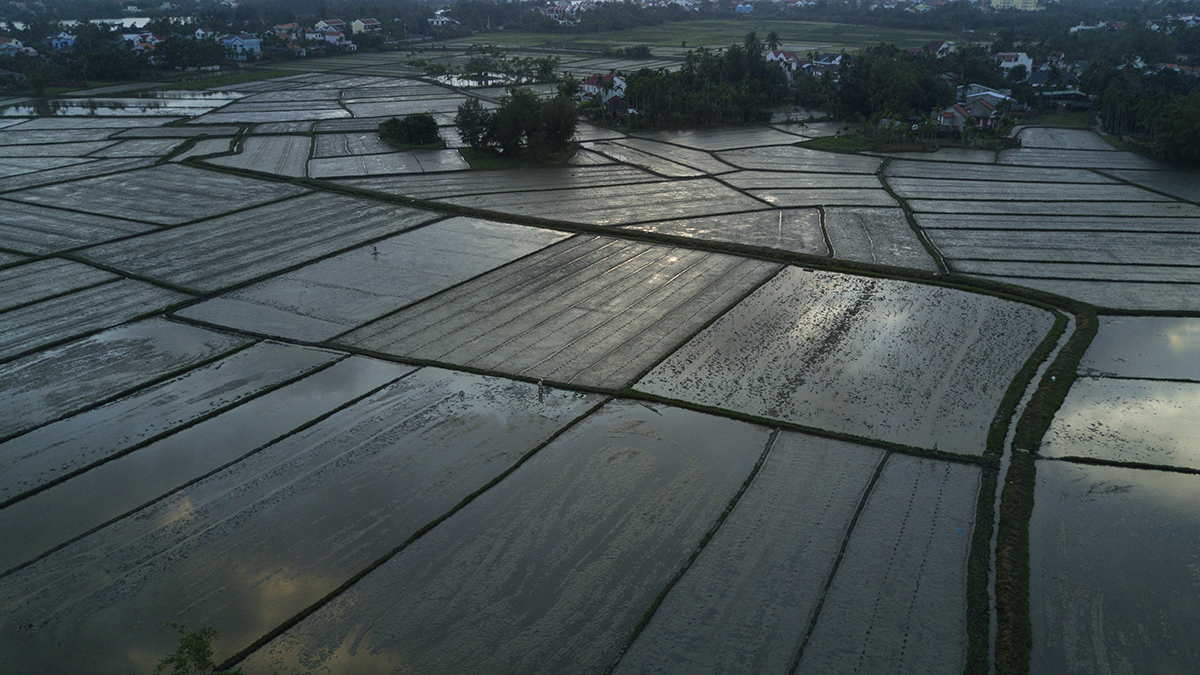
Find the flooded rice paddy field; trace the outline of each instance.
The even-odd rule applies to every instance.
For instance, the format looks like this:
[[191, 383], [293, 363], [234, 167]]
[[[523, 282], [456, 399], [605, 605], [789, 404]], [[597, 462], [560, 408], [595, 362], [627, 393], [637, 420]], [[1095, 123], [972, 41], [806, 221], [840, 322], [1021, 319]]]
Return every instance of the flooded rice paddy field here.
[[[316, 70], [193, 96], [151, 98], [153, 113], [78, 99], [42, 118], [11, 108], [0, 127], [0, 673], [148, 673], [179, 641], [168, 620], [219, 629], [214, 655], [253, 672], [974, 672], [986, 666], [981, 577], [968, 578], [969, 565], [987, 566], [987, 541], [997, 463], [987, 440], [1005, 394], [1056, 320], [1054, 307], [972, 291], [972, 275], [1149, 316], [1107, 316], [1038, 452], [1030, 551], [1034, 672], [1179, 670], [1198, 659], [1190, 633], [1199, 622], [1195, 549], [1200, 510], [1195, 421], [1200, 415], [1200, 319], [1152, 315], [1199, 312], [1195, 252], [1200, 225], [1195, 178], [1109, 147], [1088, 131], [1024, 128], [1020, 149], [866, 156], [823, 153], [798, 144], [838, 131], [831, 122], [647, 133], [579, 126], [584, 149], [571, 167], [469, 172], [450, 118], [467, 95], [502, 96], [500, 86], [453, 88], [418, 80], [396, 55], [365, 54], [311, 63]], [[380, 120], [413, 112], [434, 112], [448, 148], [397, 153], [373, 133]], [[648, 63], [571, 54], [558, 67], [579, 76]], [[462, 53], [431, 54], [452, 65]]]

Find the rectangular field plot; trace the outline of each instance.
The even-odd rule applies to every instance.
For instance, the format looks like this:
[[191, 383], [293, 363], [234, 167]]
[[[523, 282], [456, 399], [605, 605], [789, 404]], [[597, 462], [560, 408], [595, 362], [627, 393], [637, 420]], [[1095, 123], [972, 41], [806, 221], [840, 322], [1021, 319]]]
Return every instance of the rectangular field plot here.
[[640, 138], [628, 137], [617, 141], [620, 145], [693, 168], [708, 174], [719, 174], [733, 171], [733, 167], [716, 159], [709, 152], [682, 147], [678, 145], [660, 142]]
[[245, 282], [395, 233], [433, 219], [434, 215], [405, 207], [337, 195], [314, 194], [178, 228], [153, 232], [136, 238], [90, 248], [80, 253], [89, 259], [180, 286], [208, 292]]
[[[996, 155], [995, 151], [977, 149], [944, 147], [931, 153], [921, 152], [877, 152], [868, 154], [891, 157], [901, 161], [912, 160], [934, 163], [965, 165], [970, 164], [990, 165], [994, 163]], [[835, 133], [828, 133], [827, 136], [833, 136]], [[974, 168], [964, 166], [964, 168]]]
[[575, 237], [345, 335], [339, 342], [370, 350], [588, 386], [619, 389], [692, 332], [777, 269], [776, 265], [727, 256], [597, 237]]
[[1093, 169], [1112, 169], [1169, 170], [1169, 166], [1140, 156], [1130, 152], [1032, 148], [1021, 148], [1000, 151], [999, 162], [1002, 164]]
[[[8, 438], [105, 400], [122, 392], [202, 363], [249, 343], [245, 339], [189, 326], [173, 324], [158, 318], [111, 329], [74, 342], [0, 365], [0, 387], [5, 393], [5, 414], [0, 416], [0, 438]], [[71, 386], [63, 387], [62, 382], [70, 382]]]
[[89, 161], [89, 159], [69, 157], [43, 157], [41, 158], [0, 158], [0, 178], [25, 174], [51, 169], [77, 165]]
[[1001, 216], [1011, 215], [1053, 217], [1064, 216], [1170, 218], [1200, 218], [1200, 207], [1192, 204], [1164, 201], [1120, 202], [1058, 201], [1028, 201], [1015, 199], [991, 201], [957, 200], [926, 200], [913, 199], [908, 202], [913, 211], [943, 214], [983, 214]]
[[1056, 183], [1001, 183], [993, 181], [909, 178], [891, 178], [888, 182], [900, 196], [907, 199], [1004, 200], [1072, 201], [1173, 202], [1171, 198], [1128, 185]]
[[965, 671], [967, 644], [967, 566], [981, 476], [980, 467], [892, 454], [868, 498], [800, 658], [797, 674], [822, 675], [829, 673], [919, 673], [957, 675]]
[[929, 235], [943, 255], [950, 259], [998, 261], [1085, 263], [1107, 263], [1137, 265], [1175, 265], [1188, 266], [1200, 264], [1200, 234], [1111, 232], [1051, 231], [1020, 232], [996, 230], [932, 230]]
[[360, 188], [424, 199], [466, 195], [498, 193], [524, 193], [547, 190], [598, 188], [661, 181], [659, 177], [639, 169], [619, 165], [570, 167], [555, 169], [541, 169], [475, 172], [458, 176], [407, 177], [401, 182], [391, 179], [361, 180], [347, 180], [345, 184]]
[[[175, 619], [218, 627], [217, 658], [223, 660], [337, 588], [506, 471], [562, 427], [600, 401], [598, 396], [539, 389], [535, 385], [427, 369], [410, 375], [306, 429], [286, 437], [39, 560], [0, 581], [0, 649], [9, 664], [36, 664], [62, 674], [140, 671], [136, 655], [168, 653], [179, 637], [162, 622]], [[88, 660], [54, 646], [65, 635], [73, 635]], [[746, 472], [730, 471], [728, 482], [739, 486]], [[35, 632], [15, 629], [32, 621], [40, 627]], [[710, 502], [723, 506], [731, 494], [721, 494]], [[746, 451], [751, 467], [760, 450]]]
[[[262, 343], [121, 400], [40, 428], [0, 444], [0, 503], [107, 459], [131, 446], [251, 397], [315, 368], [332, 363], [337, 357], [332, 353], [271, 343]], [[0, 561], [0, 570], [9, 566]]]
[[568, 237], [564, 233], [466, 218], [452, 218], [357, 249], [179, 311], [181, 316], [267, 335], [274, 335], [308, 341], [323, 341], [449, 287]]
[[443, 150], [417, 150], [384, 154], [321, 158], [309, 160], [308, 169], [311, 177], [320, 179], [342, 177], [379, 175], [388, 174], [412, 174], [417, 173], [463, 170], [471, 168], [456, 149]]
[[857, 156], [824, 152], [791, 146], [782, 146], [721, 152], [717, 154], [718, 158], [740, 168], [747, 169], [807, 172], [850, 173], [875, 174], [884, 160], [875, 157]]
[[395, 117], [402, 117], [413, 114], [432, 113], [456, 113], [458, 107], [468, 99], [464, 95], [455, 97], [415, 99], [375, 100], [371, 101], [344, 102], [345, 108], [351, 112], [353, 116], [357, 118], [378, 117], [382, 118]]
[[295, 381], [239, 404], [235, 407], [176, 431], [167, 437], [99, 465], [0, 510], [0, 531], [15, 533], [18, 538], [0, 552], [0, 570], [26, 563], [115, 519], [128, 514], [269, 444], [415, 370], [411, 367], [352, 356]]
[[1022, 148], [1041, 148], [1114, 152], [1114, 148], [1091, 130], [1081, 129], [1068, 129], [1037, 127], [1030, 127], [1021, 130], [1017, 135]]
[[1016, 277], [994, 276], [989, 278], [998, 281], [1037, 289], [1063, 296], [1078, 299], [1101, 308], [1141, 311], [1177, 311], [1200, 312], [1200, 284], [1121, 281], [1109, 282], [1103, 281], [1025, 278]]
[[1200, 383], [1129, 379], [1079, 378], [1075, 382], [1042, 441], [1040, 453], [1048, 457], [1079, 456], [1113, 461], [1200, 469], [1200, 449], [1196, 442], [1196, 425], [1200, 415]]
[[304, 109], [287, 111], [274, 110], [270, 111], [257, 111], [227, 112], [223, 109], [220, 111], [206, 114], [196, 119], [197, 123], [207, 124], [262, 123], [329, 120], [350, 118], [351, 114], [347, 111], [339, 107], [331, 108]]
[[872, 175], [804, 173], [776, 171], [738, 171], [721, 177], [721, 180], [735, 187], [746, 189], [769, 188], [778, 188], [819, 190], [842, 189], [846, 190], [877, 191], [881, 188], [880, 180]]
[[[1060, 183], [1115, 184], [1115, 180], [1086, 169], [1044, 169], [995, 165], [972, 165], [946, 164], [930, 161], [907, 161], [899, 160], [889, 163], [884, 172], [886, 176], [899, 178], [986, 181], [1000, 181], [1018, 183]], [[1017, 191], [1027, 187], [1022, 185], [1013, 185], [1012, 190]]]
[[1200, 380], [1200, 319], [1167, 317], [1124, 317], [1108, 316], [1099, 318], [1099, 329], [1079, 365], [1079, 373], [1088, 375], [1122, 377]]
[[213, 125], [194, 125], [192, 126], [157, 127], [146, 128], [127, 129], [112, 135], [113, 139], [142, 138], [146, 139], [155, 138], [178, 138], [182, 139], [206, 136], [215, 137], [231, 137], [238, 133], [240, 127], [236, 125], [217, 126]]
[[649, 673], [677, 673], [684, 675], [787, 672], [812, 621], [854, 515], [884, 454], [877, 449], [783, 431], [773, 445], [763, 465], [733, 511], [680, 581], [673, 587], [614, 672], [618, 675]]
[[1174, 171], [1172, 172], [1156, 171], [1120, 170], [1108, 172], [1115, 177], [1126, 180], [1146, 188], [1166, 193], [1182, 199], [1194, 202], [1200, 202], [1200, 176], [1193, 172]]
[[229, 138], [212, 138], [208, 139], [197, 140], [190, 148], [170, 158], [174, 162], [179, 162], [191, 157], [196, 157], [215, 154], [228, 153], [233, 150], [233, 139]]
[[1200, 540], [1200, 476], [1041, 460], [1038, 464], [1033, 513], [1030, 523], [1030, 609], [1033, 638], [1030, 673], [1120, 672], [1139, 673], [1184, 673], [1200, 662], [1200, 644], [1193, 637], [1200, 622], [1200, 585], [1197, 581], [1196, 541]]
[[790, 266], [668, 357], [635, 385], [636, 390], [864, 437], [965, 454], [982, 455], [990, 425], [1008, 384], [1054, 323], [1050, 312], [1014, 302], [938, 287], [823, 272], [808, 272]]
[[1171, 232], [1184, 232], [1200, 234], [1200, 217], [1184, 218], [1165, 218], [1129, 216], [1049, 215], [1037, 214], [1019, 215], [951, 214], [917, 213], [916, 218], [921, 227], [929, 229], [1041, 230], [1088, 231]]
[[837, 207], [826, 209], [826, 230], [833, 248], [832, 257], [868, 263], [937, 271], [937, 265], [908, 223], [902, 210], [894, 208], [847, 208]]
[[[17, 159], [35, 160], [39, 159], [44, 161], [50, 158], [79, 158], [115, 145], [117, 141], [100, 141], [35, 145], [5, 146], [1, 154], [6, 161]], [[40, 168], [54, 168], [54, 164], [51, 164]]]
[[1115, 264], [1104, 262], [1080, 263], [953, 260], [951, 266], [955, 272], [984, 276], [1003, 276], [1015, 278], [1042, 279], [1055, 279], [1101, 281], [1200, 284], [1200, 266]]
[[[452, 204], [503, 213], [604, 226], [711, 215], [715, 213], [728, 213], [766, 210], [767, 205], [711, 179], [703, 178], [600, 188], [514, 193], [446, 198], [442, 200]], [[603, 169], [607, 167], [578, 167]]]
[[861, 189], [756, 189], [752, 188], [745, 190], [750, 194], [780, 208], [822, 206], [860, 206], [893, 207], [897, 206], [896, 200], [884, 190], [879, 188], [873, 190]]
[[311, 139], [306, 136], [251, 136], [242, 141], [239, 154], [228, 156], [210, 158], [204, 161], [212, 164], [290, 177], [306, 177], [306, 163], [310, 153]]
[[35, 204], [71, 208], [101, 215], [130, 218], [161, 224], [176, 224], [245, 208], [268, 201], [304, 193], [305, 189], [285, 184], [261, 181], [178, 165], [168, 165], [138, 171], [37, 188], [9, 194], [5, 197]]
[[152, 158], [124, 158], [120, 159], [99, 159], [83, 163], [78, 163], [52, 169], [25, 173], [0, 178], [0, 192], [18, 190], [35, 186], [97, 176], [151, 166], [156, 160]]
[[722, 151], [735, 149], [768, 146], [790, 145], [804, 140], [803, 136], [793, 134], [768, 127], [754, 127], [741, 129], [723, 129], [650, 132], [638, 133], [636, 137], [708, 151]]
[[390, 153], [395, 151], [392, 147], [381, 139], [377, 133], [355, 133], [351, 134], [323, 134], [315, 136], [315, 144], [314, 157], [342, 157], [371, 154]]
[[182, 143], [182, 139], [165, 138], [167, 139], [145, 139], [125, 140], [94, 152], [89, 156], [104, 158], [149, 157], [162, 157], [170, 153], [174, 148]]
[[38, 129], [30, 127], [0, 131], [0, 146], [21, 145], [49, 145], [59, 143], [72, 143], [106, 141], [116, 131], [107, 128], [91, 129]]
[[814, 209], [796, 209], [792, 210], [766, 211], [722, 216], [703, 217], [626, 226], [626, 229], [692, 238], [704, 241], [722, 242], [761, 247], [822, 256], [829, 254], [822, 232], [819, 213]]
[[769, 439], [768, 429], [671, 408], [616, 401], [569, 430], [506, 478], [321, 609], [252, 655], [246, 665], [248, 672], [377, 669], [384, 672], [430, 673], [600, 673], [614, 661], [639, 620], [707, 533], [753, 468]]
[[0, 270], [0, 312], [22, 305], [36, 302], [119, 279], [117, 275], [76, 262], [57, 259], [42, 259], [23, 265]]
[[0, 314], [0, 360], [9, 358], [74, 337], [156, 313], [190, 298], [182, 293], [168, 290], [138, 281], [120, 279], [109, 283], [82, 289]]
[[[611, 141], [585, 142], [583, 148], [602, 154], [622, 163], [634, 165], [660, 175], [668, 177], [692, 177], [704, 175], [706, 172], [668, 160], [641, 150], [629, 147], [623, 143]], [[725, 170], [733, 170], [726, 165]]]

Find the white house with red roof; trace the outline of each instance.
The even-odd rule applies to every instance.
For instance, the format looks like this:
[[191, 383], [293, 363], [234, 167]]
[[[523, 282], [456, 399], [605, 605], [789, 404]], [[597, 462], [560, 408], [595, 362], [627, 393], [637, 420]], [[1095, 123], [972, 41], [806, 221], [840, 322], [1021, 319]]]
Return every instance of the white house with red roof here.
[[586, 100], [598, 100], [602, 105], [607, 104], [615, 98], [625, 99], [626, 83], [623, 78], [614, 74], [602, 75], [596, 74], [583, 81], [581, 99]]
[[778, 50], [768, 52], [766, 58], [767, 62], [773, 63], [777, 63], [787, 74], [789, 81], [792, 79], [794, 73], [801, 69], [802, 61], [795, 52]]

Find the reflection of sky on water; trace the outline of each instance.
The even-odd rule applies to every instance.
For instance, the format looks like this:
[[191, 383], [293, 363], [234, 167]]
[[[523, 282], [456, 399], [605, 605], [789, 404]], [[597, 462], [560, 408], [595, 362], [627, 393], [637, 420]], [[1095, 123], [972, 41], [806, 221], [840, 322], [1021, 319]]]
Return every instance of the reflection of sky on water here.
[[1200, 614], [1200, 476], [1044, 461], [1038, 463], [1034, 513], [1030, 524], [1031, 606], [1034, 639], [1030, 673], [1192, 673], [1200, 659], [1200, 642], [1195, 639]]
[[1197, 422], [1200, 418], [1200, 383], [1098, 378], [1081, 378], [1076, 381], [1046, 434], [1041, 447], [1042, 454], [1053, 457], [1082, 456], [1112, 460], [1200, 468], [1200, 447], [1197, 443]]
[[[129, 672], [138, 650], [166, 654], [178, 640], [162, 623], [175, 619], [219, 629], [218, 660], [227, 657], [324, 596], [488, 482], [578, 414], [598, 402], [600, 397], [557, 390], [538, 391], [538, 385], [424, 368], [307, 429], [296, 432], [0, 580], [0, 659], [9, 659], [20, 672]], [[154, 464], [154, 447], [128, 455]], [[79, 648], [60, 654], [52, 645], [68, 642]], [[96, 668], [77, 657], [83, 652], [103, 665]], [[172, 486], [158, 484], [152, 493], [166, 495]], [[191, 451], [206, 447], [202, 440], [192, 439]]]
[[619, 401], [610, 403], [540, 451], [517, 470], [310, 617], [253, 655], [246, 667], [247, 673], [294, 672], [412, 672], [416, 673], [603, 672], [663, 586], [684, 561], [755, 465], [769, 438], [769, 429], [683, 410]]
[[1200, 318], [1146, 317], [1102, 317], [1098, 333], [1080, 364], [1080, 372], [1112, 374], [1119, 376], [1200, 380]]

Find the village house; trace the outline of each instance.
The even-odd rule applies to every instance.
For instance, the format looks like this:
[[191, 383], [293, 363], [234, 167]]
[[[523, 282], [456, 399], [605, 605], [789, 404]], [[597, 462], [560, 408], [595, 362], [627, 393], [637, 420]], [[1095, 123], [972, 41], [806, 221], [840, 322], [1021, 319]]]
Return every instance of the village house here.
[[794, 73], [800, 70], [802, 63], [801, 59], [794, 52], [788, 51], [775, 50], [767, 53], [766, 60], [771, 63], [776, 63], [784, 70], [787, 75], [789, 82], [793, 79]]
[[64, 32], [59, 32], [42, 40], [42, 43], [57, 51], [68, 50], [73, 47], [76, 39], [74, 35]]
[[366, 19], [357, 19], [351, 23], [351, 30], [353, 34], [368, 33], [378, 33], [382, 31], [382, 23], [372, 17]]
[[319, 20], [314, 26], [316, 29], [321, 31], [330, 30], [345, 32], [347, 25], [343, 20], [337, 19]]
[[256, 60], [262, 57], [261, 38], [245, 33], [239, 33], [222, 36], [218, 42], [225, 48], [227, 58], [240, 61]]

